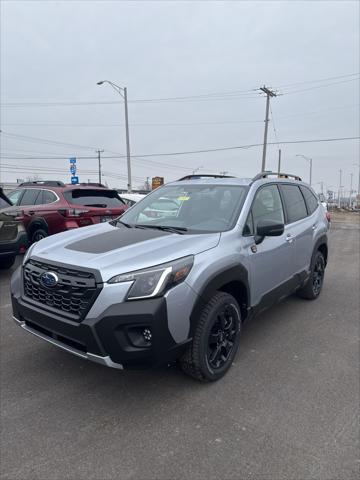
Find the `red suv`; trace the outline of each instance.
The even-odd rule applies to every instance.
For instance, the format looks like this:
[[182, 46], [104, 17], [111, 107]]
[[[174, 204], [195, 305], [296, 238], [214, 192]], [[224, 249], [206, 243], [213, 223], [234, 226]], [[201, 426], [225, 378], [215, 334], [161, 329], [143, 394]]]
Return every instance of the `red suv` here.
[[91, 183], [72, 185], [66, 185], [59, 181], [38, 181], [21, 183], [17, 189], [8, 194], [8, 197], [14, 205], [21, 209], [23, 222], [31, 242], [37, 241], [49, 235], [80, 227], [108, 221], [121, 215], [128, 207], [121, 199], [116, 191], [109, 189], [102, 185]]

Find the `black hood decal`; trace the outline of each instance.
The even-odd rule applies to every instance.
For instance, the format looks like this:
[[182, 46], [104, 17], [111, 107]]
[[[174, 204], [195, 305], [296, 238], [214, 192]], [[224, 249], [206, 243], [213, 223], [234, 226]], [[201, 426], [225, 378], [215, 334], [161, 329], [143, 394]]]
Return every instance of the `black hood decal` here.
[[105, 253], [119, 248], [149, 240], [158, 237], [172, 234], [170, 233], [154, 229], [132, 228], [123, 227], [117, 228], [115, 226], [113, 231], [98, 234], [82, 240], [72, 243], [65, 247], [67, 249], [86, 253], [97, 254]]

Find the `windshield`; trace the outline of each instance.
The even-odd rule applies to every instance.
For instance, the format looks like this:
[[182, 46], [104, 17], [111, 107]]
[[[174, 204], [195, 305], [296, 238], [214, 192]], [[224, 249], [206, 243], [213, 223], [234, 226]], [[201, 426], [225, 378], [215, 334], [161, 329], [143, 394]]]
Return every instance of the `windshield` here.
[[244, 200], [247, 188], [242, 186], [212, 185], [190, 185], [170, 185], [159, 188], [135, 205], [121, 216], [121, 222], [129, 226], [140, 226], [144, 228], [172, 227], [181, 231], [187, 231], [191, 233], [223, 232], [232, 228], [238, 216]]

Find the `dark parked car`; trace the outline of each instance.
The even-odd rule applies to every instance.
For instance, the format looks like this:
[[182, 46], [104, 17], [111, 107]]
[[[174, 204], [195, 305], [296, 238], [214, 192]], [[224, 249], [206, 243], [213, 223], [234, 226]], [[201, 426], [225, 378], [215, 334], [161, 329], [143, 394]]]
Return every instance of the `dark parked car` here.
[[0, 269], [10, 268], [14, 264], [17, 253], [24, 253], [28, 245], [27, 235], [25, 229], [18, 211], [13, 211], [11, 202], [5, 195], [2, 188], [0, 187]]
[[53, 234], [81, 227], [108, 221], [116, 218], [124, 212], [128, 207], [121, 199], [116, 191], [99, 184], [86, 184], [68, 185], [58, 181], [38, 181], [21, 183], [16, 190], [11, 192], [8, 196], [13, 204], [21, 208], [23, 212], [23, 219], [29, 238], [32, 243]]

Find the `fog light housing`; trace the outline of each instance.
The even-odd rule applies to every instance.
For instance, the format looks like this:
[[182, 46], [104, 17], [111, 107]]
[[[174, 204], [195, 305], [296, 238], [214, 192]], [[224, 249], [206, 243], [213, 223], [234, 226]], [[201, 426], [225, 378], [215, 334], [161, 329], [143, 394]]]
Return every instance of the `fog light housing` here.
[[144, 328], [142, 334], [144, 338], [145, 341], [150, 342], [151, 342], [152, 338], [152, 333], [150, 329], [148, 328]]
[[150, 325], [140, 325], [136, 326], [131, 326], [127, 328], [127, 335], [129, 339], [131, 344], [135, 347], [142, 348], [150, 348], [152, 345], [152, 331]]

